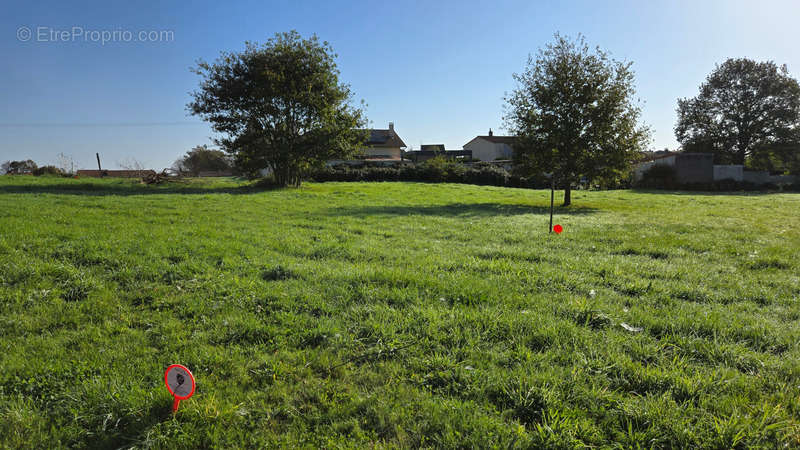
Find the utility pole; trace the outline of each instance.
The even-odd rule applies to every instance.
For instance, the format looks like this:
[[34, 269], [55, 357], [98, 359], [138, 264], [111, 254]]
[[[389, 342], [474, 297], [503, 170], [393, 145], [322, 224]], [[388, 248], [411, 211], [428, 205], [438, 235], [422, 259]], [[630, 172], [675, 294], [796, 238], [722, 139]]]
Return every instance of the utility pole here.
[[98, 166], [98, 169], [101, 173], [102, 171], [100, 160], [99, 153], [96, 153], [96, 157]]

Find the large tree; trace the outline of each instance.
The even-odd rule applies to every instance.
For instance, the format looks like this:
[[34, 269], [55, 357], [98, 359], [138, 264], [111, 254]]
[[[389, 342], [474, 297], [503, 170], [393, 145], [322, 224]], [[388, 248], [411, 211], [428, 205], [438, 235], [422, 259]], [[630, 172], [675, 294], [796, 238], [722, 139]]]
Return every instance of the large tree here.
[[711, 152], [716, 154], [716, 163], [746, 164], [763, 169], [775, 169], [778, 165], [787, 170], [797, 162], [800, 145], [800, 87], [797, 81], [789, 76], [786, 66], [777, 67], [774, 62], [758, 62], [748, 59], [728, 59], [722, 65], [718, 65], [701, 86], [698, 96], [690, 99], [678, 99], [678, 120], [675, 129], [676, 137], [686, 151]]
[[203, 78], [199, 90], [193, 93], [193, 101], [187, 106], [191, 112], [210, 122], [214, 130], [225, 136], [217, 141], [226, 151], [233, 155], [237, 166], [246, 174], [255, 175], [264, 169], [270, 169], [276, 182], [282, 186], [299, 185], [303, 172], [330, 159], [344, 158], [355, 152], [365, 135], [356, 129], [364, 125], [362, 109], [351, 104], [351, 92], [347, 85], [339, 82], [339, 72], [334, 60], [336, 56], [327, 42], [320, 42], [316, 35], [304, 40], [296, 31], [277, 34], [265, 44], [246, 43], [246, 49], [240, 53], [223, 53], [215, 63], [199, 62], [195, 70]]
[[564, 205], [571, 205], [571, 185], [584, 177], [591, 179], [613, 177], [630, 168], [630, 163], [649, 140], [649, 129], [638, 124], [640, 110], [634, 101], [633, 73], [630, 68], [632, 64], [613, 60], [599, 48], [591, 52], [582, 35], [574, 40], [556, 34], [554, 42], [541, 49], [535, 59], [529, 55], [526, 71], [513, 75], [518, 85], [507, 99], [506, 128], [518, 137], [514, 145], [514, 158], [516, 169], [529, 173], [551, 173], [556, 184], [564, 188]]

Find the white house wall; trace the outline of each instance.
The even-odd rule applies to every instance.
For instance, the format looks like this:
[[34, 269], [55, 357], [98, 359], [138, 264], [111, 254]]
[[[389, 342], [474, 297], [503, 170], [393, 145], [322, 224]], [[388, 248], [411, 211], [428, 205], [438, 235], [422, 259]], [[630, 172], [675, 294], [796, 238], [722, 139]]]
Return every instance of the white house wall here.
[[484, 161], [493, 161], [499, 158], [504, 159], [511, 158], [512, 155], [510, 146], [503, 144], [496, 144], [480, 138], [478, 138], [462, 146], [466, 150], [472, 150], [472, 158]]
[[367, 157], [374, 158], [382, 157], [390, 159], [401, 159], [402, 152], [399, 147], [395, 148], [383, 147], [378, 147], [372, 148], [363, 149]]

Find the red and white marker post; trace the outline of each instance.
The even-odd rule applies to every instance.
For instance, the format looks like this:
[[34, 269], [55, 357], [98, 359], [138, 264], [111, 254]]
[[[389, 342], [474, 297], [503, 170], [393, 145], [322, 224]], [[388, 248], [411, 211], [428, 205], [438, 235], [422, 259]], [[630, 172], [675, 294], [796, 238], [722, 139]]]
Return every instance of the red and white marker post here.
[[177, 411], [181, 400], [185, 400], [191, 397], [195, 390], [195, 380], [189, 369], [182, 365], [174, 364], [168, 367], [165, 372], [165, 383], [170, 394], [174, 396], [173, 413]]

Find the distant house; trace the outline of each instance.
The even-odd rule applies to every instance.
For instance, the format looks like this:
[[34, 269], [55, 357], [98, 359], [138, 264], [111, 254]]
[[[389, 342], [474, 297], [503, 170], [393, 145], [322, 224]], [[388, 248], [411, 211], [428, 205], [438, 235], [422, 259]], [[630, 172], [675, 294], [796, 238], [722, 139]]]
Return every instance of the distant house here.
[[395, 131], [394, 127], [394, 123], [390, 122], [388, 129], [369, 129], [364, 131], [368, 132], [366, 146], [363, 150], [365, 155], [364, 159], [367, 161], [401, 161], [403, 156], [403, 151], [407, 146]]
[[642, 162], [634, 167], [634, 179], [640, 180], [645, 172], [655, 165], [665, 165], [673, 167], [675, 171], [676, 181], [681, 184], [702, 183], [710, 183], [714, 181], [714, 173], [713, 154], [709, 153], [669, 153], [662, 156], [649, 159], [648, 161]]
[[476, 137], [463, 146], [464, 150], [471, 151], [472, 158], [483, 161], [510, 160], [513, 155], [513, 151], [512, 146], [515, 140], [514, 136], [495, 136], [490, 128], [488, 135]]
[[446, 150], [444, 144], [422, 144], [420, 150], [416, 151], [411, 151], [405, 152], [405, 158], [416, 163], [426, 161], [438, 157], [442, 157], [448, 159], [470, 159], [472, 156], [472, 152], [468, 150]]

